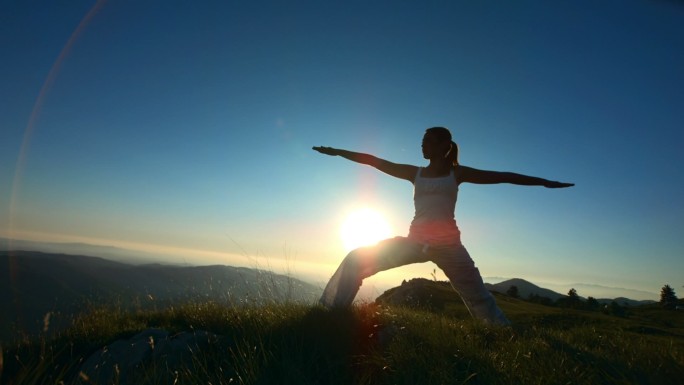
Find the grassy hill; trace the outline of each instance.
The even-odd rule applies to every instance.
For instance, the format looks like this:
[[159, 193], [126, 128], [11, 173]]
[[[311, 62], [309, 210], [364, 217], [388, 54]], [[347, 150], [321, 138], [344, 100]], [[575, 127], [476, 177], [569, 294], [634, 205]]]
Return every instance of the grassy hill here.
[[23, 251], [0, 252], [0, 342], [7, 341], [17, 334], [35, 334], [42, 330], [44, 317], [50, 313], [51, 330], [56, 330], [70, 325], [74, 316], [98, 304], [118, 302], [118, 306], [128, 310], [149, 309], [162, 309], [172, 305], [200, 299], [228, 304], [269, 302], [288, 299], [310, 303], [320, 296], [321, 289], [315, 286], [288, 276], [275, 274], [269, 271], [229, 266], [176, 266], [155, 264], [133, 265], [95, 257]]
[[201, 301], [157, 311], [126, 311], [115, 307], [96, 309], [78, 319], [71, 328], [51, 338], [39, 338], [3, 347], [4, 367], [0, 373], [2, 384], [97, 383], [91, 375], [87, 379], [78, 373], [85, 360], [107, 344], [114, 351], [114, 341], [128, 341], [143, 330], [164, 330], [173, 335], [210, 333], [217, 337], [201, 347], [187, 350], [185, 355], [162, 355], [144, 362], [124, 373], [122, 368], [109, 383], [162, 384], [463, 384], [681, 384], [684, 377], [684, 312], [660, 309], [657, 305], [631, 308], [624, 318], [594, 312], [548, 307], [496, 294], [497, 302], [515, 324], [511, 327], [493, 327], [472, 320], [458, 298], [435, 283], [428, 289], [443, 294], [441, 306], [428, 307], [374, 303], [360, 304], [351, 309], [332, 311], [300, 304], [270, 304], [237, 308]]

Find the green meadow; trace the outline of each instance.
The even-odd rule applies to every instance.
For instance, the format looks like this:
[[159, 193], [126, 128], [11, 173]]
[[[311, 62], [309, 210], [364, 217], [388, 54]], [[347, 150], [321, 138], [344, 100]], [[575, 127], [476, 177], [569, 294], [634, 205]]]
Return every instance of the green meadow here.
[[[188, 303], [160, 310], [125, 311], [118, 307], [94, 308], [74, 319], [72, 327], [56, 334], [17, 341], [2, 347], [0, 382], [6, 384], [295, 384], [684, 384], [684, 311], [662, 309], [659, 305], [631, 307], [621, 317], [600, 312], [550, 307], [496, 294], [498, 303], [513, 322], [512, 327], [494, 327], [472, 320], [458, 301], [452, 301], [439, 310], [371, 303], [361, 304], [347, 310], [330, 310], [302, 304], [272, 304], [236, 307], [210, 302]], [[170, 332], [211, 333], [217, 337], [207, 346], [191, 348], [181, 358], [166, 356], [144, 362], [128, 373], [118, 373], [102, 382], [79, 372], [82, 362], [102, 347], [149, 329], [157, 329]]]

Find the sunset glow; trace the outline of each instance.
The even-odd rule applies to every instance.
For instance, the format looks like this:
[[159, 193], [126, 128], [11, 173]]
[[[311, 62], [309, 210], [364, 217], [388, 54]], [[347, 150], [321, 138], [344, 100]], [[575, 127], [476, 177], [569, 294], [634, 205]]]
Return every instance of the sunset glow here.
[[390, 237], [392, 233], [390, 225], [384, 217], [376, 210], [369, 208], [363, 208], [355, 210], [348, 214], [340, 228], [340, 236], [345, 250], [349, 251], [362, 246], [366, 246], [374, 244], [379, 241]]

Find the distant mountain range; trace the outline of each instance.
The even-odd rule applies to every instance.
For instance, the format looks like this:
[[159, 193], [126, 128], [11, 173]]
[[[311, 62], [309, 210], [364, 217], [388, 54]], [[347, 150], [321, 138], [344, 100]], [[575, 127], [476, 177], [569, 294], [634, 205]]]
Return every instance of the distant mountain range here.
[[45, 253], [79, 255], [100, 257], [121, 262], [136, 264], [152, 263], [164, 260], [163, 256], [111, 246], [93, 244], [76, 242], [47, 242], [4, 238], [0, 237], [0, 252], [14, 250], [27, 250], [41, 252]]
[[[230, 305], [257, 304], [267, 301], [291, 301], [312, 303], [321, 295], [321, 288], [294, 278], [261, 270], [220, 265], [208, 266], [177, 266], [157, 264], [134, 265], [98, 257], [30, 251], [2, 251], [4, 245], [0, 244], [0, 342], [23, 334], [34, 335], [43, 329], [45, 316], [50, 312], [49, 330], [58, 330], [69, 325], [74, 315], [101, 306], [118, 306], [126, 310], [145, 309], [159, 309], [189, 301], [214, 301]], [[555, 301], [566, 296], [554, 291], [540, 287], [522, 279], [515, 278], [494, 284], [485, 284], [489, 290], [506, 294], [511, 286], [517, 286], [519, 298], [526, 299], [532, 294]], [[596, 299], [604, 304], [614, 301], [621, 305], [638, 306], [656, 301], [637, 301], [626, 298]], [[454, 294], [448, 283], [444, 283], [445, 298], [450, 298]], [[89, 250], [89, 246], [84, 244], [73, 244], [74, 249]], [[385, 292], [385, 297], [392, 292], [401, 293], [403, 285]], [[119, 254], [121, 250], [112, 247], [111, 254]], [[55, 245], [62, 248], [64, 244]]]
[[[529, 298], [531, 295], [535, 295], [548, 298], [554, 301], [567, 296], [548, 289], [542, 288], [532, 283], [522, 279], [514, 278], [494, 284], [485, 283], [485, 285], [490, 291], [494, 291], [505, 294], [509, 290], [511, 286], [516, 286], [518, 290], [518, 294], [520, 298], [525, 299]], [[652, 300], [634, 300], [623, 297], [616, 298], [597, 298], [598, 303], [609, 303], [614, 301], [621, 305], [635, 306], [654, 303], [657, 302]]]
[[[456, 302], [460, 304], [460, 300], [449, 283], [445, 281], [435, 281], [422, 278], [414, 278], [384, 292], [377, 298], [375, 302], [393, 305], [405, 305], [426, 308], [436, 311], [441, 311], [448, 305]], [[516, 286], [518, 290], [518, 297], [524, 300], [533, 295], [547, 298], [554, 302], [567, 296], [535, 285], [525, 280], [515, 278], [494, 285], [485, 283], [485, 286], [491, 291], [505, 295], [511, 286]], [[655, 303], [655, 301], [638, 301], [625, 298], [616, 298], [614, 299], [596, 299], [602, 303], [609, 303], [614, 301], [623, 306], [637, 306]]]
[[44, 317], [50, 312], [50, 330], [59, 329], [69, 325], [74, 314], [99, 306], [117, 306], [127, 309], [158, 309], [184, 302], [209, 300], [234, 305], [287, 301], [313, 303], [321, 294], [320, 288], [297, 279], [261, 270], [218, 265], [212, 266], [174, 266], [157, 264], [133, 265], [95, 257], [25, 251], [0, 251], [0, 342], [22, 333], [33, 334], [42, 330]]
[[[50, 242], [0, 238], [0, 252], [10, 250], [28, 250], [54, 254], [87, 255], [137, 265], [155, 263], [161, 263], [167, 265], [190, 266], [184, 258], [146, 252], [118, 247], [75, 242]], [[654, 299], [658, 298], [658, 293], [654, 293], [627, 288], [606, 286], [592, 283], [566, 283], [562, 284], [546, 282], [536, 282], [544, 288], [555, 292], [555, 296], [561, 296], [571, 288], [576, 288], [580, 296], [589, 293], [600, 301], [626, 301], [630, 304], [634, 301], [628, 298], [637, 298], [641, 300]], [[495, 286], [505, 286], [496, 290], [505, 292], [508, 288], [510, 278], [498, 277], [483, 277], [486, 282], [500, 282]], [[195, 256], [187, 259], [195, 262], [194, 265], [206, 265], [217, 264], [211, 260], [202, 259]], [[377, 291], [367, 294], [377, 297]], [[361, 294], [369, 288], [361, 287]], [[554, 295], [549, 295], [549, 298], [554, 298]], [[637, 301], [634, 303], [649, 303]], [[223, 261], [217, 263], [223, 265]]]

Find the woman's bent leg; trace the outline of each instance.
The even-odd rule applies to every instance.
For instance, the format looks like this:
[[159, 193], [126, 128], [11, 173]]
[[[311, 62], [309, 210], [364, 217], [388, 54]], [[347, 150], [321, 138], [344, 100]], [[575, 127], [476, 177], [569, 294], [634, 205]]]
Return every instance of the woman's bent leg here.
[[490, 323], [504, 325], [509, 325], [510, 321], [506, 317], [497, 305], [493, 296], [487, 289], [484, 284], [479, 271], [472, 260], [467, 251], [462, 245], [455, 247], [446, 249], [431, 259], [444, 271], [452, 286], [459, 294], [473, 317]]
[[351, 305], [364, 279], [373, 275], [378, 272], [407, 264], [427, 261], [426, 257], [421, 251], [422, 245], [407, 238], [397, 237], [380, 242], [374, 246], [358, 248], [349, 253], [340, 265], [328, 283], [319, 302], [322, 306], [331, 307], [347, 307]]

